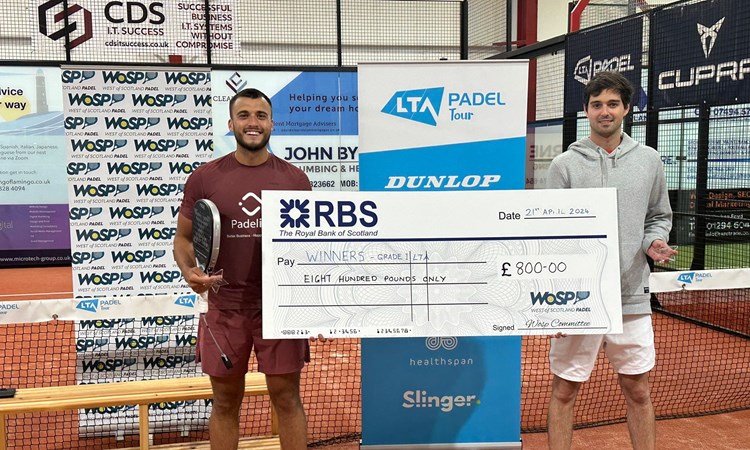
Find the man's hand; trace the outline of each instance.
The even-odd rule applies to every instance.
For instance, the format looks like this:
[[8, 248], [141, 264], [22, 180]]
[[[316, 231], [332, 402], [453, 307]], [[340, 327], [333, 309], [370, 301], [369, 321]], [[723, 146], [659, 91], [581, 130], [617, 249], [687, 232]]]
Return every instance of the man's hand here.
[[222, 275], [216, 275], [210, 276], [206, 274], [198, 267], [192, 267], [188, 272], [183, 274], [184, 279], [190, 288], [196, 293], [200, 294], [208, 290], [211, 285], [222, 280]]
[[662, 240], [656, 239], [658, 240], [653, 241], [647, 251], [647, 255], [655, 261], [655, 262], [662, 263], [675, 260], [672, 258], [678, 253], [676, 247], [672, 247]]

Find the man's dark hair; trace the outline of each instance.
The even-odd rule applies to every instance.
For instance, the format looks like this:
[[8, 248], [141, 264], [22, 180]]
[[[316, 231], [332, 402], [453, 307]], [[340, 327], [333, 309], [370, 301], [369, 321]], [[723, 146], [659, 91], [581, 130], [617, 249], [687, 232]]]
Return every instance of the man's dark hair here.
[[612, 71], [605, 71], [596, 74], [589, 82], [584, 89], [584, 109], [587, 109], [590, 97], [599, 95], [603, 90], [611, 90], [619, 94], [624, 107], [629, 108], [633, 94], [633, 88], [631, 84], [621, 73]]
[[272, 113], [272, 103], [269, 97], [265, 94], [259, 90], [254, 88], [247, 88], [238, 92], [232, 97], [230, 101], [229, 106], [230, 117], [232, 117], [232, 110], [233, 106], [238, 98], [242, 97], [246, 98], [257, 99], [262, 98], [266, 100], [271, 108]]

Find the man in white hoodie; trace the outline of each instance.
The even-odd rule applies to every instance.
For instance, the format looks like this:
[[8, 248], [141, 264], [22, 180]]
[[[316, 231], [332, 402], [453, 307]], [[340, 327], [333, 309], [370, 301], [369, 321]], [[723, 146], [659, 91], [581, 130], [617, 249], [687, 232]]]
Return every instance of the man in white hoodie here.
[[655, 449], [655, 417], [650, 395], [648, 375], [655, 363], [654, 339], [648, 285], [649, 270], [647, 256], [660, 262], [670, 259], [677, 252], [667, 244], [672, 216], [662, 162], [656, 151], [635, 141], [622, 131], [622, 121], [630, 110], [633, 88], [625, 77], [616, 72], [602, 72], [593, 77], [584, 90], [584, 108], [592, 130], [590, 136], [573, 143], [567, 150], [552, 161], [547, 176], [547, 189], [613, 187], [617, 189], [623, 329], [623, 334], [574, 336], [557, 335], [552, 339], [550, 353], [550, 369], [554, 375], [548, 415], [548, 441], [550, 450], [570, 449], [572, 440], [574, 404], [582, 383], [588, 380], [602, 344], [610, 363], [618, 374], [619, 383], [627, 404], [627, 423], [634, 450]]

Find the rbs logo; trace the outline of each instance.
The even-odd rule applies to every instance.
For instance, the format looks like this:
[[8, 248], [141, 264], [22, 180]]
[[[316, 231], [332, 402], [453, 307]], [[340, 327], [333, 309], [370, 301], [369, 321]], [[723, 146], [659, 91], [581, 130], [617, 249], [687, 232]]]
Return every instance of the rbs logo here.
[[[377, 225], [378, 217], [376, 213], [377, 205], [372, 201], [364, 201], [358, 205], [351, 201], [314, 201], [312, 213], [315, 227], [319, 227], [324, 223], [331, 227], [352, 227], [358, 224], [368, 228]], [[281, 228], [310, 228], [310, 210], [308, 206], [310, 200], [281, 200]]]

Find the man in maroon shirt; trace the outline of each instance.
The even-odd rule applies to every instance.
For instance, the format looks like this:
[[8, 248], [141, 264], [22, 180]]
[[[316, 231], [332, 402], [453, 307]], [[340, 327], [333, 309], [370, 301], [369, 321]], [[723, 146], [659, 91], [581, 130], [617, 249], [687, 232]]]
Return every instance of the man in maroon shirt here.
[[[311, 190], [310, 182], [304, 172], [270, 153], [267, 146], [273, 128], [271, 99], [257, 89], [244, 89], [231, 98], [229, 128], [235, 135], [236, 151], [201, 166], [187, 180], [178, 220], [174, 248], [174, 257], [188, 285], [197, 293], [208, 292], [208, 311], [201, 315], [198, 336], [197, 359], [211, 379], [214, 401], [209, 424], [211, 449], [237, 449], [239, 434], [239, 412], [243, 398], [244, 381], [252, 348], [256, 354], [259, 371], [265, 374], [271, 400], [279, 418], [279, 431], [282, 448], [290, 450], [306, 449], [306, 420], [299, 392], [301, 370], [310, 357], [308, 340], [271, 340], [262, 338], [261, 299], [261, 190]], [[215, 270], [223, 270], [223, 279], [228, 283], [215, 292], [207, 288], [219, 277], [207, 275], [197, 267], [192, 241], [193, 204], [199, 199], [208, 199], [215, 203], [221, 216], [221, 233], [220, 250]], [[221, 362], [224, 354], [232, 364]]]

